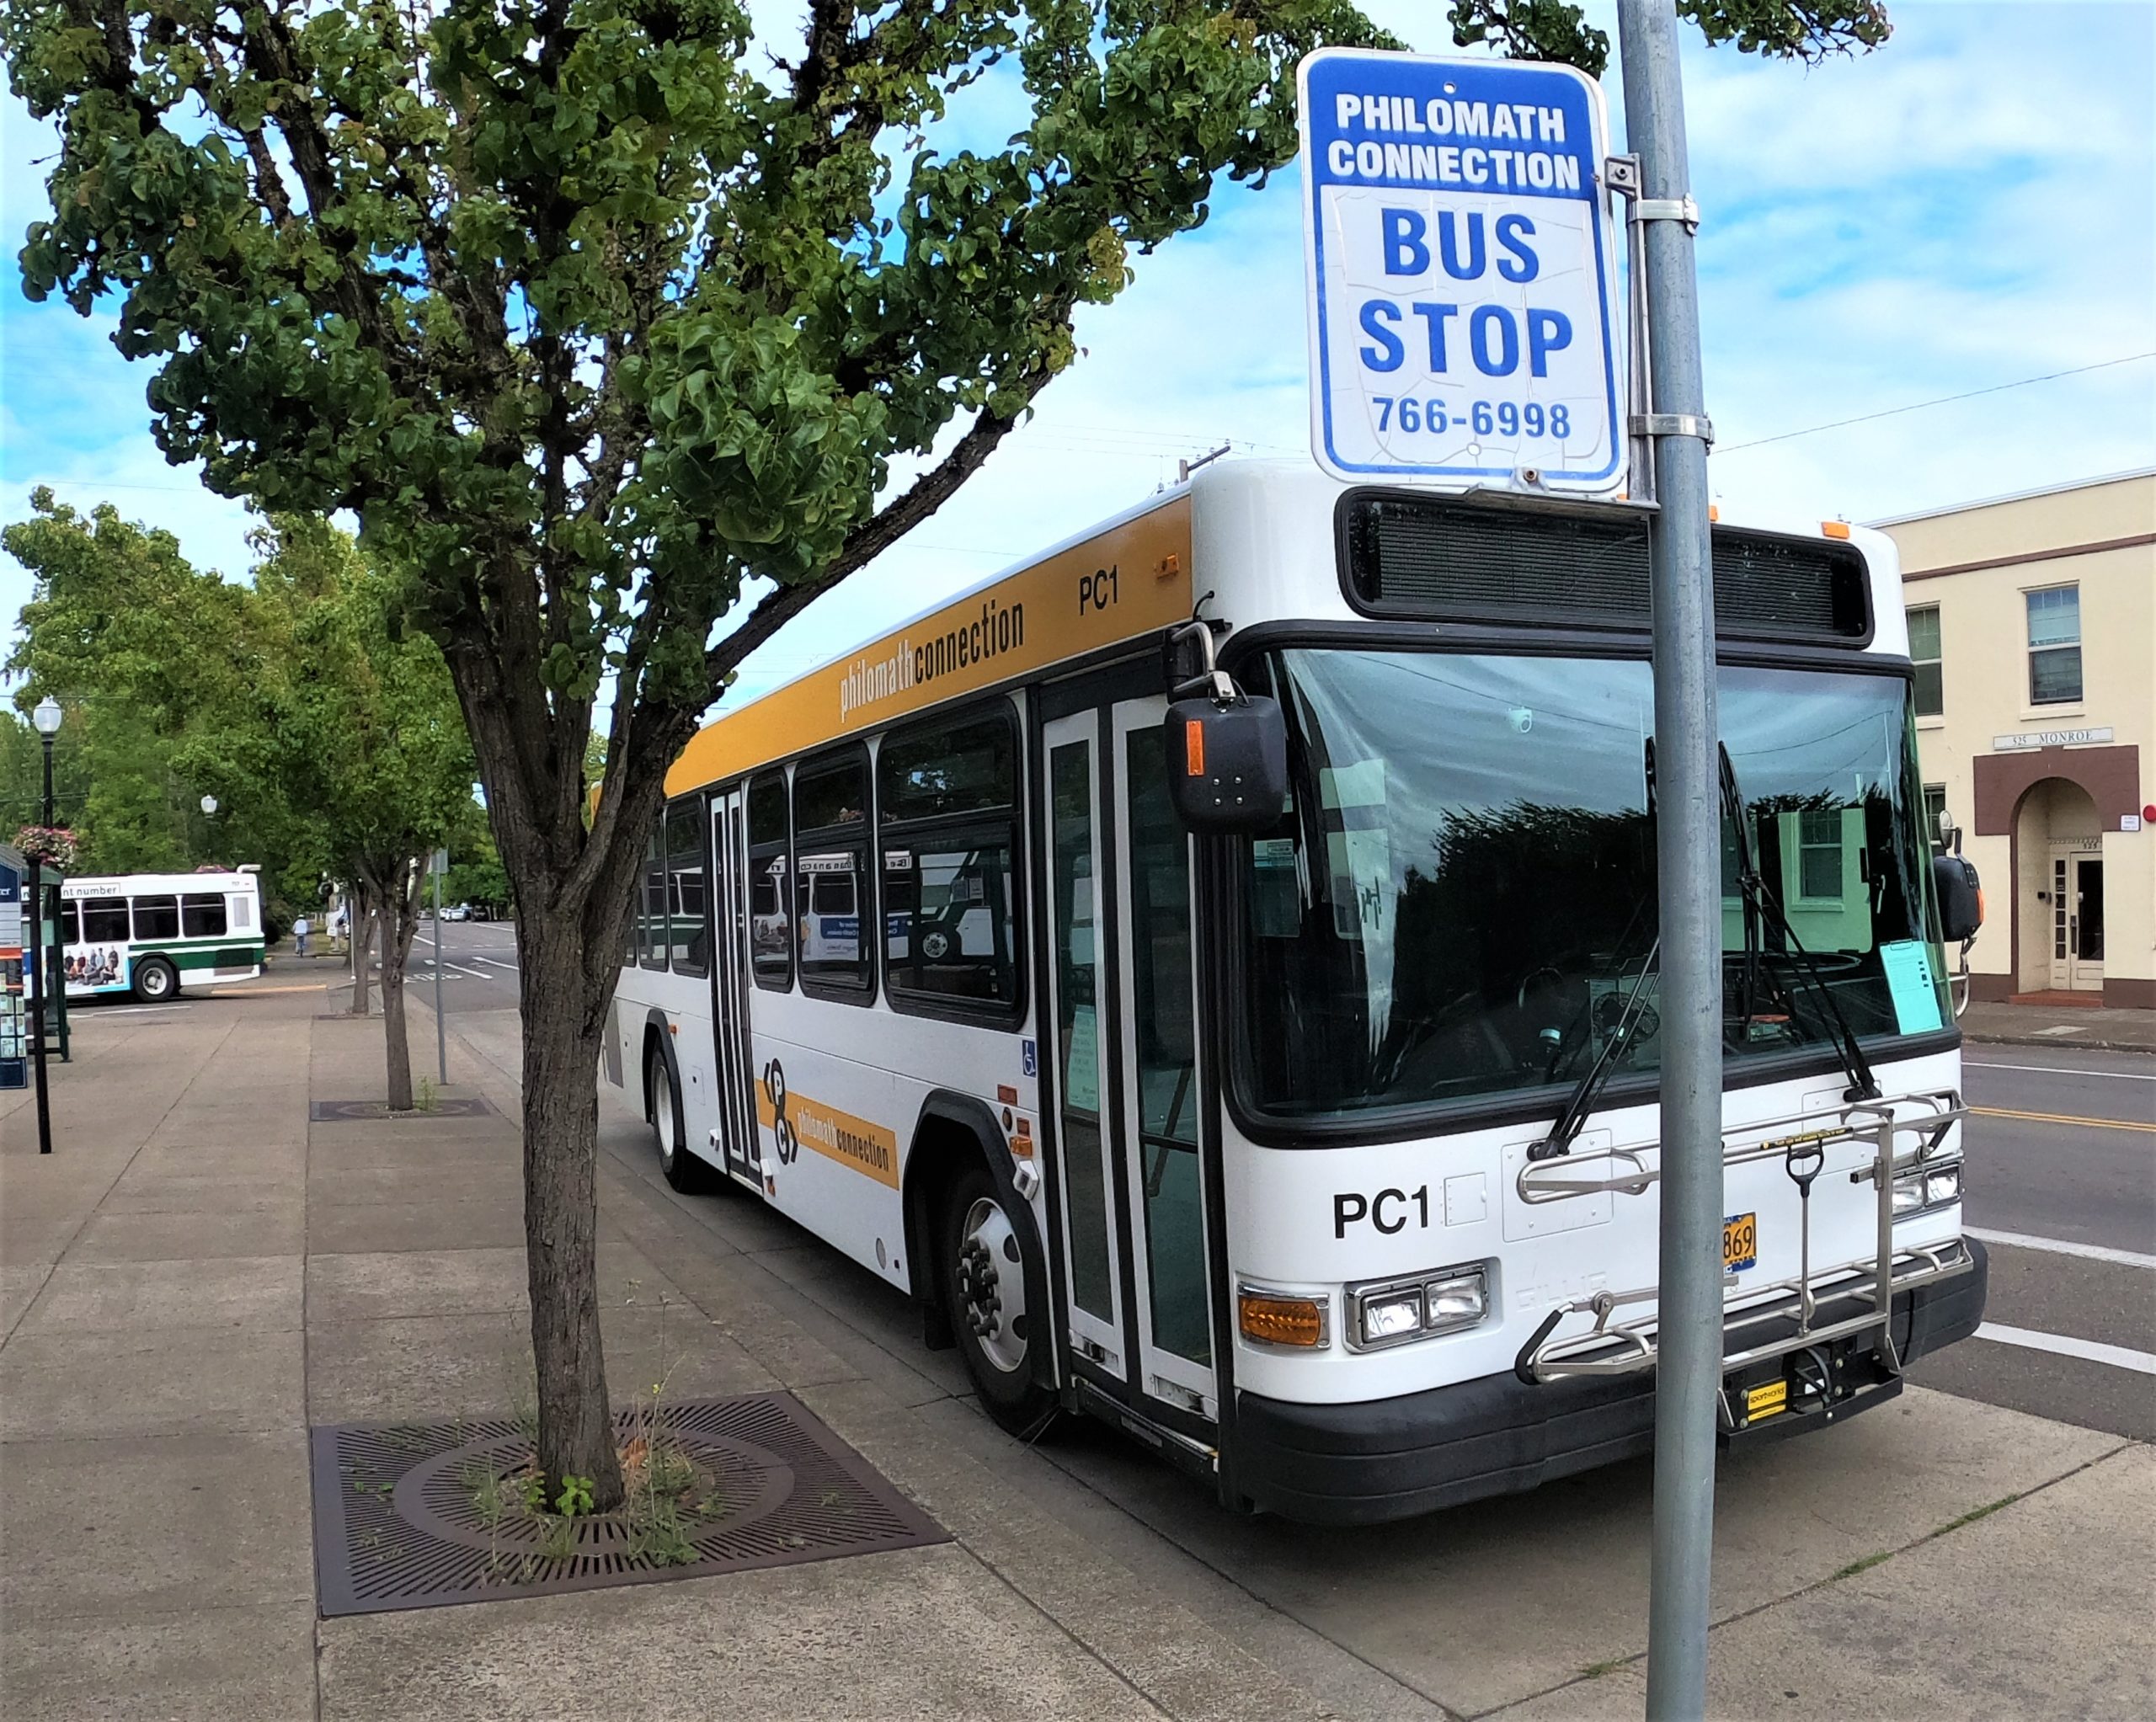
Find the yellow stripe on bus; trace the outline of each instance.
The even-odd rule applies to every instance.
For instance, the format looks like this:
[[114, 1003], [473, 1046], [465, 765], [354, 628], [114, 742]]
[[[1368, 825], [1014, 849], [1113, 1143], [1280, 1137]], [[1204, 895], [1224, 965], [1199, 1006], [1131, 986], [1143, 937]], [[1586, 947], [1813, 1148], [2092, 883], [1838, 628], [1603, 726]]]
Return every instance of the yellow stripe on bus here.
[[1000, 685], [1188, 619], [1192, 609], [1191, 503], [1185, 494], [1006, 578], [712, 722], [691, 738], [666, 776], [666, 793], [676, 796], [846, 736], [867, 731], [941, 701]]
[[[790, 1093], [786, 1096], [785, 1116], [794, 1141], [895, 1190], [900, 1184], [898, 1143], [894, 1133], [883, 1126]], [[766, 1130], [773, 1129], [778, 1119], [765, 1081], [755, 1084], [758, 1123]]]

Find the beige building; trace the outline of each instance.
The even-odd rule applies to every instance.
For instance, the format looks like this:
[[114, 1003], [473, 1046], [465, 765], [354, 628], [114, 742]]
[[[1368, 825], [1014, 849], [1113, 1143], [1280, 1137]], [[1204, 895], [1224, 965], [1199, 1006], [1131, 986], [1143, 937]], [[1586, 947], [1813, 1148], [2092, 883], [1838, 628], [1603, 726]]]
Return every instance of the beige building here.
[[1988, 921], [1970, 957], [1975, 996], [1991, 1000], [2049, 990], [2090, 994], [2108, 1005], [2156, 1008], [2156, 471], [2147, 470], [1877, 523], [1900, 546], [1917, 682], [1919, 749], [1928, 802], [1951, 811], [1985, 886]]

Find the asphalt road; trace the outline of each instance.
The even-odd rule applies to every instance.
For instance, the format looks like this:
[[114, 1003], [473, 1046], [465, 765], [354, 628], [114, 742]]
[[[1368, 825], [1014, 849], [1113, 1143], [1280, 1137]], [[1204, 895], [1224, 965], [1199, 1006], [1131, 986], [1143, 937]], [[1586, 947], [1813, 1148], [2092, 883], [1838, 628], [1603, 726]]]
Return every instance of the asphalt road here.
[[[507, 922], [445, 922], [440, 926], [443, 1004], [448, 1013], [517, 1008], [518, 1000], [518, 968], [514, 925]], [[423, 920], [408, 957], [408, 984], [419, 989], [424, 1000], [430, 1005], [434, 998], [435, 923]]]
[[1985, 1045], [1964, 1049], [1965, 1098], [1977, 1114], [1967, 1127], [1965, 1223], [1990, 1250], [1991, 1280], [1985, 1330], [1976, 1338], [1913, 1366], [1910, 1378], [1932, 1387], [2145, 1441], [2156, 1438], [2156, 1059], [2140, 1053]]

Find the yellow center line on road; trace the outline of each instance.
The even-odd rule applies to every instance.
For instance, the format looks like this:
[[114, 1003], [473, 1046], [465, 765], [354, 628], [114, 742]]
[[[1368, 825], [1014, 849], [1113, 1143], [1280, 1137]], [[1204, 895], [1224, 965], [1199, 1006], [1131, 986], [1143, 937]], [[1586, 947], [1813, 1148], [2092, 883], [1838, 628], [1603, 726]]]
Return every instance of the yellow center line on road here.
[[2065, 1115], [1991, 1107], [1971, 1106], [1966, 1109], [1973, 1115], [2065, 1125], [2117, 1129], [2156, 1134], [2156, 1123], [2095, 1118], [2077, 1115]]
[[206, 989], [204, 995], [211, 998], [249, 997], [278, 994], [291, 994], [326, 990], [330, 984], [318, 984], [273, 986], [245, 985]]

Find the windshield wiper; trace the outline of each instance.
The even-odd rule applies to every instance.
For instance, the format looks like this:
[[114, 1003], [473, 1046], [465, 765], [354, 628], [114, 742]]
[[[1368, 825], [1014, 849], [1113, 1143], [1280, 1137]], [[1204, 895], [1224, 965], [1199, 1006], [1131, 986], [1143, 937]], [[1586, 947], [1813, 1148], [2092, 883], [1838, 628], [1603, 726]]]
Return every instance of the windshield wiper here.
[[[1657, 933], [1614, 1024], [1600, 1053], [1575, 1085], [1547, 1135], [1529, 1147], [1528, 1160], [1537, 1162], [1567, 1154], [1583, 1126], [1603, 1086], [1646, 1011], [1646, 980], [1656, 970], [1661, 938]], [[1596, 1000], [1591, 994], [1586, 1010], [1592, 1033], [1592, 1014]]]
[[1718, 744], [1722, 807], [1733, 828], [1739, 891], [1743, 905], [1745, 968], [1740, 985], [1741, 1035], [1748, 1032], [1754, 1016], [1760, 956], [1759, 922], [1769, 922], [1796, 959], [1793, 968], [1823, 1005], [1833, 1041], [1851, 1085], [1844, 1096], [1844, 1101], [1877, 1099], [1881, 1092], [1867, 1058], [1836, 997], [1791, 925], [1778, 898], [1756, 869], [1750, 839], [1748, 809], [1726, 744]]

